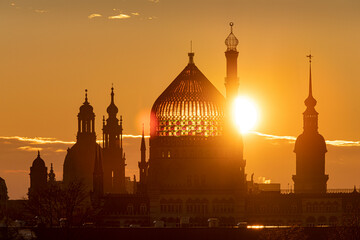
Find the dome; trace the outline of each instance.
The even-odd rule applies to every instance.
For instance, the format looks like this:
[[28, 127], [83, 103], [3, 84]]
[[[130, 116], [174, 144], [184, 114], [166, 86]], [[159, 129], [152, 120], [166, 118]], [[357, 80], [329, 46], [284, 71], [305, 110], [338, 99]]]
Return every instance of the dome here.
[[118, 113], [118, 109], [116, 105], [114, 103], [114, 94], [113, 89], [115, 88], [110, 89], [112, 90], [111, 95], [111, 102], [107, 109], [107, 113], [110, 115], [116, 115]]
[[36, 167], [37, 168], [42, 167], [40, 168], [45, 168], [45, 164], [44, 160], [40, 157], [40, 153], [38, 150], [38, 154], [37, 158], [33, 161], [32, 167]]
[[294, 152], [297, 153], [302, 153], [306, 152], [311, 153], [316, 152], [325, 153], [327, 152], [326, 143], [324, 138], [321, 134], [317, 133], [313, 133], [312, 132], [308, 133], [303, 133], [299, 135], [295, 143], [295, 147]]
[[151, 115], [151, 136], [216, 136], [221, 135], [223, 122], [225, 104], [225, 100], [223, 96], [201, 72], [192, 61], [193, 53], [189, 53], [190, 61], [185, 68], [157, 99], [152, 108]]
[[82, 116], [91, 115], [89, 116], [93, 115], [93, 108], [88, 101], [87, 94], [87, 88], [85, 91], [85, 101], [81, 107], [80, 106], [80, 110], [79, 114], [84, 115]]
[[230, 23], [231, 28], [231, 32], [228, 36], [225, 41], [225, 43], [227, 47], [227, 51], [237, 51], [237, 49], [236, 48], [239, 42], [235, 35], [233, 34], [232, 29], [233, 23]]

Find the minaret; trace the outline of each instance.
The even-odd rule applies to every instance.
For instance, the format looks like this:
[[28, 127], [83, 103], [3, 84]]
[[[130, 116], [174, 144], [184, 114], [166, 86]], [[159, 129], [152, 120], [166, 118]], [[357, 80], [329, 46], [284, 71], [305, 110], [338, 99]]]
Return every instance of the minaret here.
[[123, 134], [122, 120], [122, 116], [120, 116], [120, 122], [117, 117], [118, 109], [115, 104], [114, 99], [114, 89], [112, 86], [111, 91], [111, 100], [110, 104], [107, 109], [108, 117], [107, 119], [103, 118], [103, 149], [104, 159], [103, 163], [104, 173], [104, 188], [105, 192], [114, 193], [126, 193], [125, 182], [125, 160], [123, 156], [122, 134]]
[[146, 162], [146, 148], [144, 132], [144, 124], [143, 126], [142, 135], [140, 151], [141, 151], [141, 160], [142, 161], [138, 162], [140, 181], [139, 184], [138, 191], [143, 193], [146, 192], [146, 188], [148, 169], [148, 162]]
[[100, 147], [97, 147], [95, 153], [95, 161], [93, 175], [93, 192], [94, 200], [97, 201], [104, 195], [103, 176], [103, 172], [101, 155], [101, 151]]
[[51, 168], [49, 174], [49, 183], [51, 183], [51, 184], [56, 182], [55, 178], [55, 174], [53, 168], [53, 163], [51, 163]]
[[303, 115], [303, 133], [297, 138], [294, 151], [296, 154], [296, 175], [293, 175], [294, 187], [295, 193], [326, 193], [328, 175], [325, 174], [325, 154], [327, 151], [325, 139], [318, 132], [318, 113], [315, 109], [317, 102], [313, 96], [312, 89], [312, 76], [311, 69], [312, 55], [308, 55], [309, 61], [309, 94], [305, 101], [306, 109]]
[[235, 99], [238, 95], [239, 87], [239, 79], [237, 73], [237, 59], [239, 53], [236, 48], [239, 42], [235, 35], [233, 33], [233, 24], [231, 21], [230, 26], [230, 33], [226, 39], [225, 42], [227, 49], [225, 53], [226, 59], [226, 75], [225, 79], [226, 95], [226, 102], [225, 123], [224, 132], [226, 139], [224, 148], [228, 153], [228, 155], [233, 163], [234, 169], [236, 171], [241, 171], [237, 174], [239, 177], [239, 187], [243, 190], [245, 190], [245, 181], [246, 183], [245, 170], [246, 162], [243, 158], [243, 141], [241, 133], [237, 129], [237, 128], [233, 119], [233, 104]]
[[88, 101], [87, 92], [87, 88], [85, 91], [85, 101], [81, 107], [80, 106], [80, 111], [78, 115], [78, 129], [77, 138], [78, 142], [87, 141], [93, 141], [96, 139], [95, 128], [95, 115], [93, 111], [93, 108]]
[[226, 63], [226, 75], [225, 82], [226, 92], [226, 96], [227, 100], [231, 102], [235, 99], [238, 94], [239, 84], [239, 79], [237, 75], [237, 60], [239, 52], [238, 52], [236, 48], [239, 42], [238, 40], [233, 33], [233, 25], [235, 25], [231, 22], [230, 24], [231, 30], [230, 34], [228, 36], [225, 41], [225, 43], [227, 47], [225, 54], [227, 62]]

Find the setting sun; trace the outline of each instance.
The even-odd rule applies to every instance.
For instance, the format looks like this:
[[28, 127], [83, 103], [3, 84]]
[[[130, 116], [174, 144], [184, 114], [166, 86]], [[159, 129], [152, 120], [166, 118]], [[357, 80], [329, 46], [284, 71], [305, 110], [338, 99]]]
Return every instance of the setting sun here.
[[233, 111], [234, 121], [236, 125], [241, 133], [246, 133], [253, 129], [255, 126], [257, 122], [258, 118], [258, 112], [256, 104], [249, 98], [244, 96], [240, 96], [235, 99], [233, 106]]

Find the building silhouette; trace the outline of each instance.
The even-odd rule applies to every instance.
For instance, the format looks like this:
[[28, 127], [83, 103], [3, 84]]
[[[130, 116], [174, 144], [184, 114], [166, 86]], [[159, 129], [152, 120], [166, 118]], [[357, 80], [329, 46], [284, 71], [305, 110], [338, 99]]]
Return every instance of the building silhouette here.
[[85, 97], [85, 101], [81, 107], [78, 116], [78, 125], [77, 140], [75, 144], [70, 148], [68, 148], [64, 163], [63, 172], [63, 178], [64, 184], [68, 184], [73, 181], [79, 181], [83, 182], [86, 188], [91, 192], [93, 185], [93, 168], [88, 166], [94, 166], [95, 158], [95, 150], [100, 146], [96, 143], [95, 124], [95, 115], [93, 111], [93, 108], [88, 101], [87, 92], [86, 89]]
[[104, 191], [111, 193], [126, 193], [125, 182], [125, 157], [122, 142], [123, 142], [122, 135], [123, 130], [122, 123], [122, 118], [120, 115], [120, 122], [117, 117], [118, 109], [114, 102], [114, 89], [112, 86], [111, 91], [111, 102], [107, 109], [108, 117], [105, 122], [105, 116], [103, 119], [103, 154], [104, 158], [103, 162], [104, 176]]
[[206, 224], [209, 217], [216, 217], [229, 224], [239, 221], [244, 209], [245, 176], [244, 174], [245, 162], [242, 157], [242, 142], [241, 135], [235, 134], [229, 128], [230, 105], [237, 94], [239, 85], [237, 74], [237, 53], [236, 48], [238, 41], [231, 31], [225, 42], [227, 46], [226, 56], [227, 62], [227, 75], [225, 84], [227, 95], [226, 100], [221, 94], [195, 65], [193, 52], [188, 53], [189, 61], [184, 69], [156, 100], [151, 110], [150, 129], [150, 151], [148, 181], [148, 194], [150, 201], [150, 215], [153, 220], [162, 220], [174, 224], [179, 221], [179, 216], [184, 215], [194, 224], [201, 225]]
[[293, 176], [294, 186], [295, 193], [326, 193], [326, 189], [328, 177], [325, 173], [325, 154], [327, 151], [325, 140], [323, 136], [318, 133], [318, 113], [315, 109], [316, 101], [312, 94], [311, 57], [313, 56], [309, 55], [309, 62], [310, 66], [309, 73], [309, 95], [305, 101], [306, 109], [303, 115], [303, 133], [297, 137], [294, 151], [296, 154], [296, 175]]
[[28, 194], [30, 199], [34, 194], [35, 194], [42, 190], [47, 186], [48, 178], [47, 168], [44, 161], [40, 156], [40, 151], [38, 151], [38, 153], [37, 157], [33, 162], [31, 167], [30, 168], [30, 186]]
[[[167, 227], [190, 226], [208, 226], [208, 219], [217, 219], [221, 226], [234, 226], [239, 222], [246, 222], [250, 225], [290, 226], [294, 225], [305, 226], [352, 226], [360, 217], [360, 193], [356, 190], [331, 192], [325, 187], [329, 176], [325, 174], [325, 153], [327, 152], [325, 140], [318, 132], [318, 114], [315, 109], [316, 103], [312, 91], [311, 58], [310, 54], [309, 95], [305, 101], [306, 109], [303, 114], [304, 122], [303, 132], [296, 140], [294, 151], [296, 155], [296, 173], [293, 177], [295, 187], [293, 192], [281, 193], [280, 184], [263, 184], [255, 183], [252, 174], [250, 182], [246, 180], [245, 168], [246, 162], [243, 157], [243, 138], [235, 129], [232, 113], [232, 104], [237, 96], [240, 84], [237, 72], [238, 40], [234, 35], [231, 22], [231, 31], [225, 41], [226, 73], [225, 81], [226, 97], [221, 94], [195, 65], [193, 52], [188, 53], [188, 64], [155, 101], [151, 109], [150, 121], [149, 159], [146, 158], [146, 146], [144, 126], [140, 143], [139, 182], [131, 182], [129, 177], [125, 177], [125, 157], [122, 141], [122, 117], [117, 118], [118, 109], [114, 102], [114, 89], [111, 87], [111, 102], [107, 109], [108, 119], [103, 118], [103, 149], [96, 143], [95, 124], [95, 115], [85, 93], [85, 100], [78, 115], [78, 127], [77, 142], [68, 152], [64, 162], [64, 184], [74, 181], [84, 181], [90, 194], [95, 214], [94, 220], [99, 226], [124, 227], [132, 226], [150, 226], [154, 222], [163, 222]], [[30, 170], [31, 182], [29, 193], [47, 184], [47, 169], [39, 154]], [[56, 182], [52, 166], [49, 175], [49, 182]]]

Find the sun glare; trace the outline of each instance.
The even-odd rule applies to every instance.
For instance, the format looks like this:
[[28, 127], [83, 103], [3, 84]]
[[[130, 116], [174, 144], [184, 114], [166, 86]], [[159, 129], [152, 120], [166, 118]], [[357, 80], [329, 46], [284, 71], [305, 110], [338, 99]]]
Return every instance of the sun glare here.
[[233, 113], [234, 119], [233, 119], [240, 132], [244, 134], [252, 130], [255, 126], [257, 122], [258, 118], [258, 113], [257, 108], [255, 104], [250, 98], [242, 96], [240, 96], [235, 99], [233, 106]]

